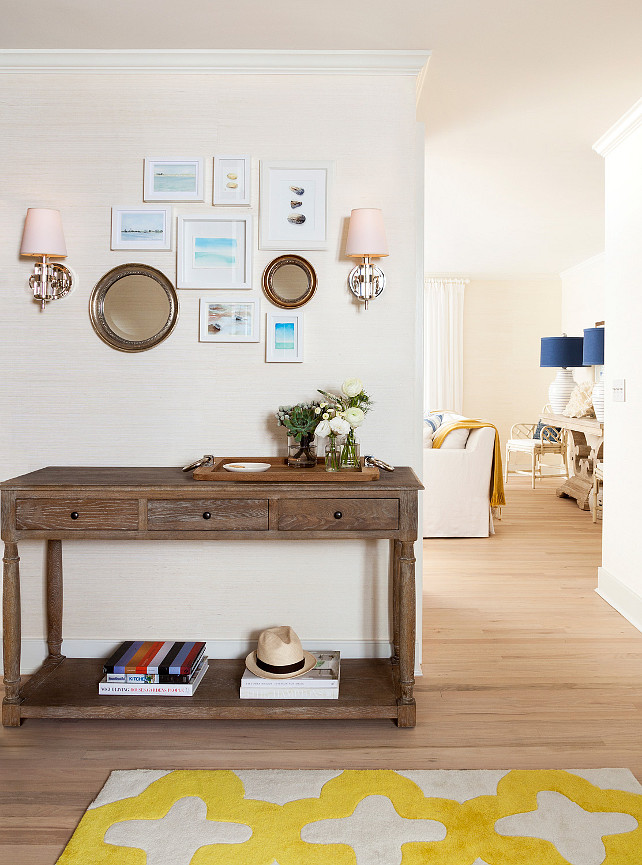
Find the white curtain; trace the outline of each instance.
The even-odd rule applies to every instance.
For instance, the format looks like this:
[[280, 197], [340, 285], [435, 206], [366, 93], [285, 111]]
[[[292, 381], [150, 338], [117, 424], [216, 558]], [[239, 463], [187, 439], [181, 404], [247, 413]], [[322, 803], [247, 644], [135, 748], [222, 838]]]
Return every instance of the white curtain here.
[[425, 410], [449, 409], [461, 414], [463, 401], [463, 326], [465, 286], [469, 280], [425, 277]]

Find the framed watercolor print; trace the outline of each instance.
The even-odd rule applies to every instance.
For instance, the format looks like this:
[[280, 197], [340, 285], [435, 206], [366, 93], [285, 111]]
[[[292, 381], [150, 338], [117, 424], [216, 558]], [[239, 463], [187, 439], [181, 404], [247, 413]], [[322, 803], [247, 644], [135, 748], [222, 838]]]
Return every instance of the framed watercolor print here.
[[171, 250], [172, 211], [171, 207], [148, 207], [139, 205], [131, 207], [123, 206], [113, 206], [111, 217], [111, 250]]
[[239, 216], [217, 215], [178, 216], [177, 265], [177, 288], [207, 288], [251, 289], [252, 242], [252, 220], [250, 215]]
[[312, 163], [306, 162], [260, 161], [260, 248], [294, 250], [325, 249], [328, 245], [328, 198], [333, 162]]
[[303, 362], [303, 311], [292, 311], [281, 313], [267, 313], [266, 320], [266, 362]]
[[204, 159], [200, 158], [171, 159], [166, 158], [145, 158], [144, 163], [144, 184], [143, 201], [200, 202], [204, 201]]
[[200, 342], [258, 342], [260, 335], [260, 324], [259, 320], [260, 302], [258, 296], [243, 298], [228, 296], [213, 298], [200, 298], [199, 338]]
[[213, 185], [213, 205], [250, 205], [250, 178], [251, 160], [249, 156], [214, 156]]

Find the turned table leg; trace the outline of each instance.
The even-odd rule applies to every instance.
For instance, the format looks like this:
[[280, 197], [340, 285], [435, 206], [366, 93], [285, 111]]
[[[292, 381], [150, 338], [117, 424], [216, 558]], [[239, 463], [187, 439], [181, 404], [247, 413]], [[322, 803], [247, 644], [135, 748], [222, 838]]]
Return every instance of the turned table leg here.
[[413, 694], [414, 682], [416, 599], [414, 543], [402, 541], [400, 545], [399, 568], [399, 669], [401, 696], [398, 701], [398, 715], [397, 724], [401, 727], [414, 727], [416, 723], [416, 707]]
[[20, 682], [21, 619], [20, 598], [19, 561], [17, 543], [5, 543], [3, 563], [3, 615], [4, 631], [3, 638], [5, 695], [2, 708], [2, 722], [4, 726], [20, 726]]
[[392, 539], [391, 545], [392, 607], [392, 640], [393, 644], [392, 665], [398, 665], [400, 652], [399, 645], [399, 590], [400, 580], [399, 576], [400, 570], [400, 541]]
[[47, 635], [49, 651], [48, 660], [59, 662], [65, 657], [61, 654], [62, 636], [63, 596], [62, 547], [62, 540], [47, 540], [47, 584], [46, 588], [47, 604]]

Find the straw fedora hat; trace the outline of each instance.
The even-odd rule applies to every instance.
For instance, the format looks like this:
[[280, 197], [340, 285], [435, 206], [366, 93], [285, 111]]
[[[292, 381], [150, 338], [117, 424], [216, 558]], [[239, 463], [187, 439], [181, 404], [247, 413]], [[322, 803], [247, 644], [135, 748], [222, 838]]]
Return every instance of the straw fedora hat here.
[[264, 630], [259, 636], [256, 650], [250, 653], [246, 659], [246, 668], [259, 677], [274, 679], [283, 679], [296, 677], [308, 672], [316, 665], [316, 658], [308, 652], [303, 650], [299, 638], [292, 628], [288, 626], [280, 626]]

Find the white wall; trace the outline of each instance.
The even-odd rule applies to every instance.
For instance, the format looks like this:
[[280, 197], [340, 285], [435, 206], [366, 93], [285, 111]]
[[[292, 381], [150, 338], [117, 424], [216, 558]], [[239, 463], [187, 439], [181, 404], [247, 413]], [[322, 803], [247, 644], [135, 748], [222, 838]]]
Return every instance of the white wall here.
[[[570, 336], [582, 336], [585, 328], [594, 327], [596, 322], [605, 320], [605, 254], [600, 254], [560, 273], [562, 284], [562, 331]], [[594, 367], [581, 367], [573, 370], [575, 381], [594, 380]]]
[[[8, 74], [0, 77], [3, 208], [1, 213], [2, 351], [0, 476], [11, 477], [45, 465], [181, 465], [207, 452], [223, 456], [285, 454], [285, 437], [271, 416], [278, 405], [314, 397], [316, 388], [336, 388], [347, 375], [361, 376], [376, 405], [362, 429], [362, 448], [391, 462], [419, 467], [421, 451], [421, 385], [416, 376], [421, 356], [421, 294], [417, 277], [417, 246], [422, 229], [413, 77], [388, 75], [76, 74]], [[215, 153], [252, 154], [252, 213], [257, 230], [259, 159], [335, 160], [327, 251], [303, 253], [316, 267], [320, 283], [315, 298], [304, 308], [305, 363], [265, 364], [265, 344], [204, 344], [198, 342], [198, 300], [216, 291], [179, 290], [180, 316], [176, 330], [161, 346], [141, 354], [125, 354], [110, 349], [93, 333], [88, 316], [88, 297], [99, 276], [120, 262], [143, 260], [175, 279], [175, 253], [110, 252], [110, 205], [141, 204], [144, 156], [207, 156], [208, 173]], [[245, 641], [270, 624], [291, 623], [304, 640], [331, 645], [356, 639], [356, 654], [388, 640], [387, 543], [345, 543], [65, 543], [65, 638], [76, 641], [163, 637]], [[17, 256], [27, 206], [60, 207], [69, 251], [67, 262], [79, 275], [76, 292], [41, 312], [30, 299], [27, 281], [32, 263]], [[383, 207], [391, 253], [384, 263], [389, 287], [366, 313], [349, 295], [345, 280], [353, 263], [342, 256], [348, 215], [357, 206]], [[43, 545], [23, 543], [21, 551], [24, 638], [43, 640]], [[260, 291], [261, 270], [278, 252], [257, 251], [255, 240], [253, 286], [262, 301], [262, 319], [271, 307]], [[207, 203], [175, 206], [174, 213], [216, 213]]]
[[519, 422], [535, 422], [548, 399], [547, 392], [555, 371], [539, 367], [540, 337], [560, 333], [561, 285], [558, 278], [549, 279], [471, 280], [465, 289], [464, 338], [464, 414], [488, 419], [497, 426], [503, 442], [508, 438], [512, 424]]
[[[603, 531], [603, 563], [598, 580], [598, 592], [642, 631], [642, 547], [640, 543], [639, 474], [636, 469], [636, 444], [642, 424], [642, 341], [639, 336], [642, 319], [642, 246], [640, 242], [640, 227], [642, 223], [642, 100], [594, 146], [605, 157], [606, 175], [606, 289], [605, 316], [607, 335], [605, 342], [605, 469]], [[610, 387], [613, 379], [626, 379], [626, 402], [613, 402]]]

